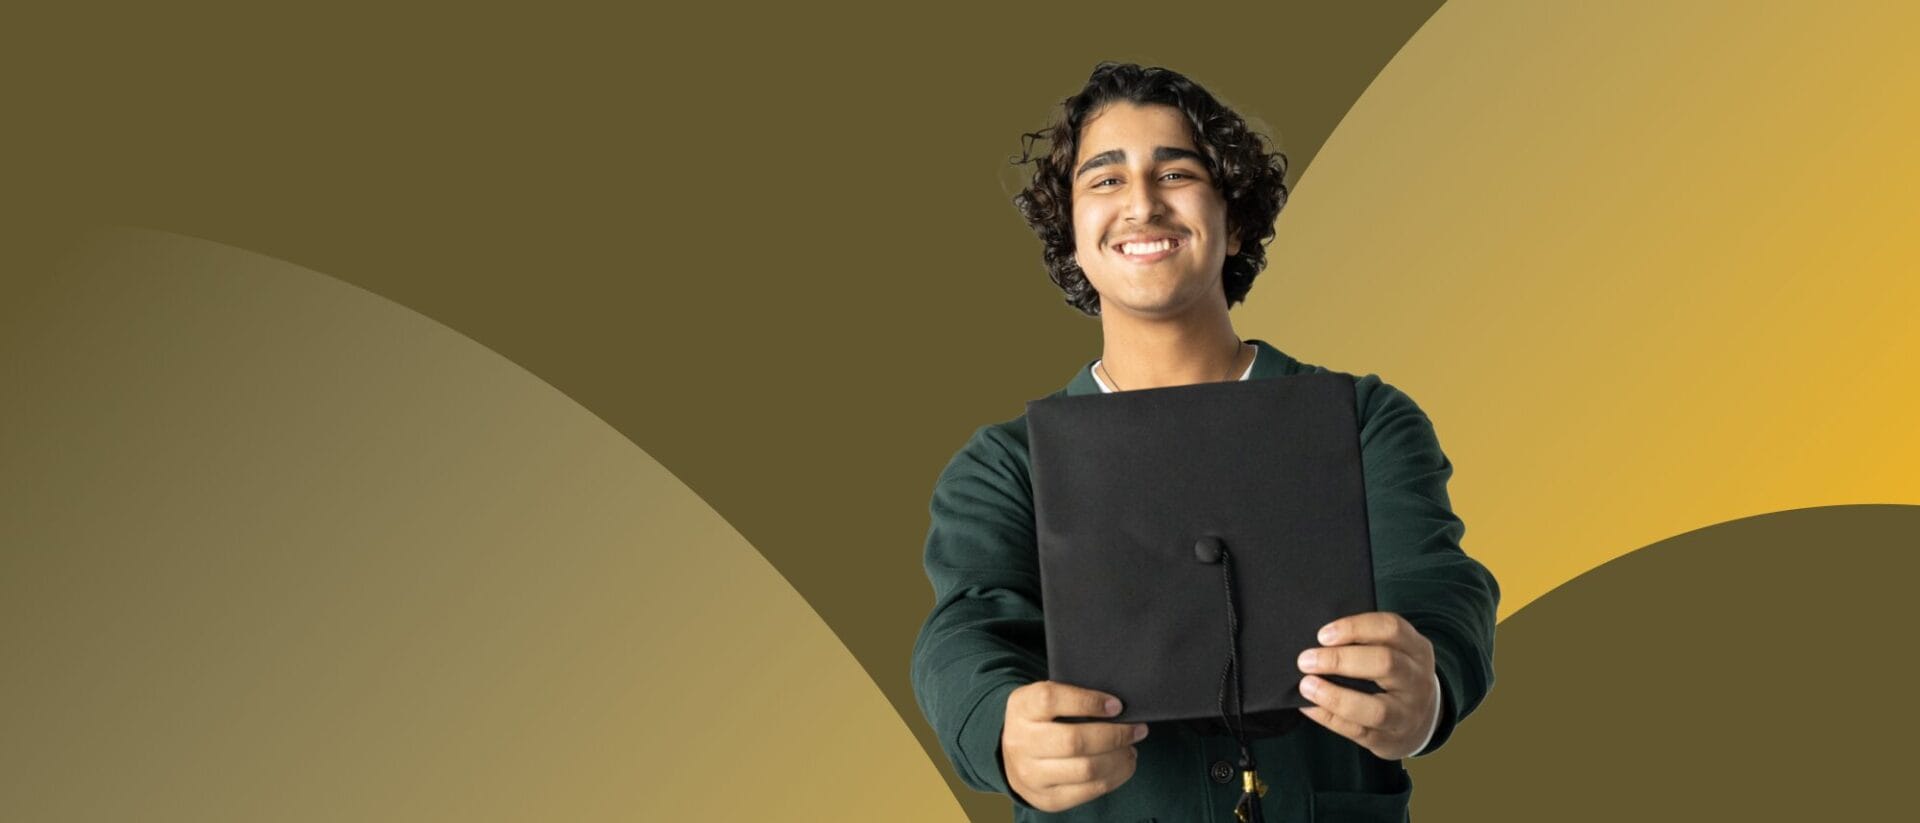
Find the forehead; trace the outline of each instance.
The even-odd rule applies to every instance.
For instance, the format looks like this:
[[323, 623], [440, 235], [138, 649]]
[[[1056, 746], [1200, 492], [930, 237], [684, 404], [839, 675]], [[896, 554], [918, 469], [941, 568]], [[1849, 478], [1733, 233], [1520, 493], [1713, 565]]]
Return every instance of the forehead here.
[[1130, 161], [1148, 157], [1152, 148], [1164, 146], [1196, 150], [1186, 118], [1179, 110], [1171, 106], [1154, 104], [1142, 105], [1126, 102], [1115, 102], [1097, 112], [1082, 125], [1075, 165], [1092, 156], [1113, 149], [1127, 150]]

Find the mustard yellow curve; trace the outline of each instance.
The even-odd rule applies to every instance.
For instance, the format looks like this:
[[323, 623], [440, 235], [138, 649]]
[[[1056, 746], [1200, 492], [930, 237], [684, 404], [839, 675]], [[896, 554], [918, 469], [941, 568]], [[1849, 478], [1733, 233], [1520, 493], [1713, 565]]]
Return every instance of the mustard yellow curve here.
[[717, 514], [642, 450], [550, 386], [471, 340], [376, 295], [292, 265], [200, 240], [120, 229], [90, 236], [38, 288], [10, 293], [0, 434], [0, 641], [10, 674], [0, 680], [0, 819], [217, 821], [846, 820], [852, 807], [874, 820], [964, 820], [951, 792], [882, 693], [802, 598]]
[[1268, 273], [1237, 321], [1242, 334], [1267, 338], [1304, 360], [1381, 377], [1407, 390], [1429, 413], [1455, 465], [1454, 502], [1467, 526], [1466, 547], [1496, 570], [1504, 587], [1503, 615], [1615, 555], [1701, 526], [1774, 511], [1839, 503], [1920, 503], [1920, 437], [1913, 426], [1920, 341], [1912, 321], [1920, 306], [1920, 223], [1914, 206], [1920, 53], [1910, 47], [1920, 12], [1912, 4], [1454, 3], [1448, 2], [1389, 64], [1333, 134], [1280, 219]]

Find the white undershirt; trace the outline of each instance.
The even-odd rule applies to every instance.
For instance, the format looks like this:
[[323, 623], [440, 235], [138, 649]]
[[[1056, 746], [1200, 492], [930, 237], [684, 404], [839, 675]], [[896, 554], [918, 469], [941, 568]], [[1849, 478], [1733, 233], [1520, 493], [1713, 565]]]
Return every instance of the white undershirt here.
[[[1098, 360], [1090, 367], [1090, 371], [1096, 382], [1104, 393], [1110, 393], [1114, 390], [1108, 386], [1100, 377], [1097, 371], [1103, 360]], [[1254, 358], [1249, 363], [1245, 371], [1238, 380], [1246, 380], [1250, 376], [1253, 366], [1253, 362], [1257, 360], [1258, 350], [1256, 347]]]
[[[1436, 671], [1434, 675], [1434, 683], [1435, 705], [1433, 716], [1426, 734], [1416, 752], [1425, 749], [1437, 729], [1441, 709], [1440, 692], [1440, 683]], [[1098, 369], [1102, 361], [1097, 360], [1090, 368], [1090, 372], [1103, 393], [1112, 393], [1113, 389], [1106, 384], [1099, 376]], [[1248, 379], [1252, 370], [1253, 364], [1251, 360], [1246, 370], [1238, 379], [1243, 381]], [[1258, 352], [1256, 348], [1255, 357], [1257, 361]]]

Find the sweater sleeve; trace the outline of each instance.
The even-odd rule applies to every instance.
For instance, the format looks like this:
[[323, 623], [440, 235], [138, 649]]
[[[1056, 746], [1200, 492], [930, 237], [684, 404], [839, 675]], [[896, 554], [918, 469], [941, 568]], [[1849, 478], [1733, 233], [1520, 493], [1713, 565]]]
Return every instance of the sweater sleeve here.
[[931, 522], [924, 553], [924, 566], [933, 588], [934, 605], [917, 638], [912, 657], [912, 681], [918, 703], [960, 778], [974, 789], [1008, 795], [1017, 805], [1025, 803], [1008, 786], [998, 748], [1009, 693], [1019, 686], [1046, 678], [1046, 662], [1036, 541], [1026, 465], [1011, 450], [1023, 447], [1001, 428], [990, 426], [979, 429], [938, 477], [930, 505]]
[[1465, 526], [1452, 511], [1447, 489], [1453, 466], [1441, 449], [1430, 420], [1406, 394], [1370, 375], [1359, 380], [1356, 389], [1361, 418], [1361, 444], [1379, 609], [1400, 614], [1433, 644], [1442, 708], [1429, 742], [1417, 754], [1428, 754], [1443, 745], [1457, 724], [1477, 707], [1493, 685], [1493, 647], [1499, 588], [1491, 572], [1460, 549]]

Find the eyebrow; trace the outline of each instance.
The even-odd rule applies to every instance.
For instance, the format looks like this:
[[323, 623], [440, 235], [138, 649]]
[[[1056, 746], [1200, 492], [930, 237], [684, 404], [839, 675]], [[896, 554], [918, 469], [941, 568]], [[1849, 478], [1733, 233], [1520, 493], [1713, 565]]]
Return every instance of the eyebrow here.
[[[1205, 165], [1205, 157], [1192, 150], [1177, 147], [1159, 146], [1154, 149], [1152, 157], [1155, 163], [1179, 159], [1188, 159]], [[1127, 156], [1123, 149], [1113, 149], [1094, 156], [1086, 161], [1075, 173], [1075, 180], [1094, 168], [1123, 162]]]

